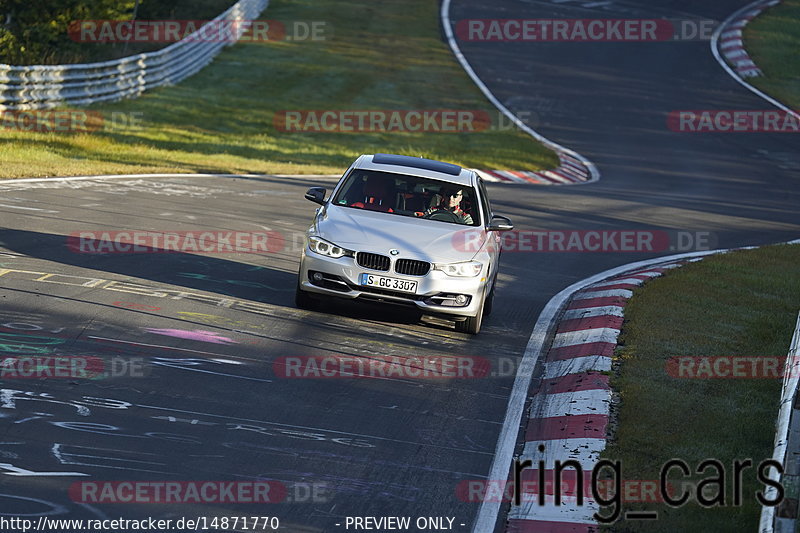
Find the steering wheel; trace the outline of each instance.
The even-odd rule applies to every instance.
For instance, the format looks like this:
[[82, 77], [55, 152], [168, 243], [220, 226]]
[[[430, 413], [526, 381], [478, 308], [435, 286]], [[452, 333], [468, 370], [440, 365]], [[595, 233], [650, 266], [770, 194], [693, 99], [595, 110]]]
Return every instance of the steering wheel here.
[[445, 209], [440, 209], [422, 217], [427, 219], [455, 223], [462, 223], [462, 220], [460, 216], [453, 212]]

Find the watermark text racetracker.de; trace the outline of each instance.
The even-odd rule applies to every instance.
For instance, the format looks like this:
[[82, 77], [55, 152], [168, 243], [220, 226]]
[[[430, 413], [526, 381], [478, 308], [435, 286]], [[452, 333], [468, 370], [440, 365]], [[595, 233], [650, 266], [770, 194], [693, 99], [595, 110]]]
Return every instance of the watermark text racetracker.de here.
[[73, 483], [69, 488], [69, 495], [73, 502], [91, 504], [118, 504], [122, 503], [155, 504], [176, 504], [183, 503], [216, 504], [250, 503], [258, 504], [281, 503], [286, 497], [286, 486], [278, 481], [210, 481], [81, 481]]
[[[520, 229], [500, 233], [500, 247], [503, 252], [529, 252], [533, 253], [556, 252], [585, 252], [589, 253], [606, 252], [618, 253], [637, 252], [641, 253], [654, 252], [677, 252], [700, 251], [714, 249], [717, 244], [716, 234], [710, 231], [654, 230], [533, 230]], [[484, 246], [494, 247], [493, 242], [483, 243], [483, 232], [471, 229], [466, 229], [456, 233], [451, 240], [455, 250], [466, 252], [477, 252]]]
[[[181, 253], [256, 253], [301, 252], [307, 244], [304, 232], [261, 231], [262, 232], [205, 230], [174, 231], [136, 230], [106, 231], [72, 231], [67, 237], [67, 248], [74, 253], [96, 254]], [[505, 252], [614, 252], [618, 253], [681, 252], [711, 250], [718, 246], [718, 238], [714, 232], [679, 230], [554, 230], [519, 229], [500, 233], [500, 247]], [[476, 253], [483, 246], [494, 247], [493, 241], [484, 242], [483, 231], [470, 228], [454, 232], [451, 242], [452, 249], [467, 253]]]
[[710, 40], [719, 22], [712, 20], [678, 19], [563, 19], [465, 19], [457, 21], [455, 33], [460, 41], [478, 42], [645, 42]]
[[88, 504], [184, 504], [190, 503], [203, 504], [268, 504], [291, 503], [317, 504], [331, 501], [333, 494], [331, 486], [325, 481], [298, 481], [286, 482], [274, 479], [260, 479], [256, 481], [222, 481], [218, 480], [190, 481], [163, 480], [79, 481], [69, 486], [69, 495], [73, 502]]
[[[149, 373], [149, 367], [143, 357], [126, 357], [116, 356], [109, 358], [103, 358], [95, 356], [81, 356], [51, 355], [28, 355], [0, 357], [0, 379], [40, 379], [44, 378], [55, 379], [89, 379], [94, 380], [118, 377], [128, 377], [139, 378], [146, 377]], [[10, 346], [24, 352], [34, 347], [22, 344]], [[7, 350], [10, 345], [0, 345], [5, 349], [0, 352]]]
[[[286, 367], [275, 374], [285, 378], [356, 377], [372, 377], [404, 374], [403, 366], [413, 367], [406, 377], [506, 378], [516, 376], [521, 359], [511, 356], [501, 356], [488, 359], [473, 356], [445, 357], [446, 361], [437, 363], [435, 357], [423, 362], [418, 358], [377, 357], [374, 361], [347, 356], [289, 357], [281, 358], [281, 364], [286, 363]], [[800, 357], [774, 356], [672, 356], [667, 359], [664, 368], [666, 374], [673, 378], [684, 379], [782, 379], [788, 375], [793, 377], [800, 374]], [[414, 365], [420, 368], [438, 368], [438, 374], [430, 369], [420, 375]]]
[[71, 252], [89, 254], [146, 253], [274, 253], [283, 250], [285, 245], [283, 234], [275, 231], [248, 232], [236, 231], [160, 231], [131, 230], [127, 231], [82, 231], [72, 232], [67, 238], [67, 247]]
[[[293, 109], [277, 111], [273, 117], [273, 126], [276, 131], [284, 133], [375, 133], [383, 132], [430, 133], [473, 133], [487, 131], [506, 131], [518, 129], [518, 124], [502, 113], [475, 109]], [[540, 122], [539, 114], [533, 111], [521, 109], [514, 112], [517, 118], [529, 126], [536, 127]]]
[[381, 378], [422, 379], [459, 379], [482, 378], [494, 375], [490, 373], [492, 362], [485, 357], [465, 356], [410, 356], [406, 357], [373, 355], [371, 356], [321, 355], [319, 356], [279, 356], [273, 363], [273, 370], [276, 377], [291, 379]]
[[676, 110], [670, 112], [667, 117], [667, 126], [671, 131], [686, 133], [709, 133], [713, 132], [732, 133], [800, 133], [800, 115], [782, 110]]
[[268, 20], [225, 19], [221, 20], [73, 20], [68, 27], [68, 35], [73, 41], [81, 43], [171, 43], [180, 41], [193, 42], [232, 43], [241, 42], [300, 41], [323, 41], [330, 38], [331, 26], [327, 21], [313, 20], [298, 20], [290, 21]]
[[777, 379], [787, 377], [796, 377], [800, 371], [799, 358], [792, 356], [743, 356], [673, 356], [668, 359], [665, 366], [666, 373], [673, 378], [690, 379]]
[[138, 129], [142, 127], [143, 117], [143, 112], [113, 112], [105, 114], [97, 111], [78, 109], [59, 109], [57, 110], [0, 110], [0, 131], [28, 133], [52, 133], [65, 134], [107, 132]]
[[150, 517], [133, 519], [128, 518], [77, 519], [40, 515], [36, 520], [29, 518], [0, 516], [0, 531], [6, 533], [35, 531], [55, 533], [84, 531], [89, 532], [118, 532], [136, 531], [145, 532], [227, 530], [245, 531], [249, 530], [272, 531], [280, 529], [280, 519], [275, 516], [202, 516], [161, 519]]
[[296, 109], [279, 111], [274, 114], [273, 125], [276, 131], [286, 133], [313, 132], [332, 133], [408, 132], [460, 133], [486, 131], [492, 127], [492, 119], [489, 112], [484, 110], [458, 109], [374, 109], [370, 110]]

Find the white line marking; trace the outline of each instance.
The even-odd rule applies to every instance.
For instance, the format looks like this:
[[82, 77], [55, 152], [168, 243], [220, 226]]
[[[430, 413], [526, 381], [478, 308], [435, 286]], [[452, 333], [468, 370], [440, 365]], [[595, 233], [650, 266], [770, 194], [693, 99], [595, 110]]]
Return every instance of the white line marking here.
[[112, 342], [139, 346], [161, 348], [171, 350], [181, 351], [219, 356], [221, 354], [210, 352], [175, 347], [169, 346], [152, 344], [108, 338], [93, 336], [88, 336], [88, 338]]
[[374, 440], [410, 444], [416, 446], [426, 446], [466, 452], [482, 455], [493, 455], [489, 452], [470, 450], [438, 444], [431, 444], [379, 436], [309, 426], [283, 423], [233, 416], [222, 415], [150, 405], [136, 404], [136, 407], [160, 411], [173, 412], [213, 418], [220, 418], [228, 420], [235, 420], [288, 428], [295, 429], [309, 430]]
[[10, 205], [6, 204], [0, 204], [0, 207], [2, 207], [21, 210], [25, 210], [41, 212], [48, 213], [58, 213], [59, 211], [50, 210], [38, 208], [27, 207]]
[[0, 468], [7, 471], [2, 473], [9, 476], [24, 477], [59, 477], [82, 476], [89, 476], [89, 474], [76, 472], [53, 472], [41, 471], [37, 472], [17, 467], [9, 463], [0, 463]]
[[579, 160], [586, 166], [591, 174], [591, 178], [586, 181], [575, 183], [580, 184], [590, 183], [599, 180], [600, 174], [594, 163], [576, 152], [554, 142], [546, 138], [528, 126], [497, 99], [494, 95], [477, 75], [461, 51], [455, 39], [449, 14], [451, 0], [443, 0], [440, 12], [440, 19], [451, 50], [463, 68], [473, 81], [494, 106], [506, 116], [518, 127], [536, 139], [543, 144], [557, 152], [562, 152]]
[[179, 364], [169, 364], [169, 362], [161, 360], [163, 361], [153, 361], [152, 364], [155, 365], [182, 370], [204, 373], [226, 377], [230, 377], [238, 379], [267, 383], [272, 383], [272, 380], [239, 375], [196, 368]]
[[[147, 464], [159, 466], [166, 466], [166, 463], [160, 462], [143, 461], [124, 458], [118, 458], [94, 455], [68, 453], [61, 450], [62, 443], [55, 443], [51, 450], [52, 454], [61, 464], [96, 467], [103, 468], [130, 471], [171, 474], [175, 472], [138, 468], [131, 465], [116, 466], [99, 462], [91, 462], [84, 459], [97, 459], [107, 461], [113, 461], [131, 463]], [[72, 447], [116, 452], [120, 450], [104, 448], [89, 448], [81, 446], [74, 446]], [[141, 452], [135, 452], [141, 455], [157, 455], [155, 454]], [[123, 453], [131, 453], [124, 450]]]

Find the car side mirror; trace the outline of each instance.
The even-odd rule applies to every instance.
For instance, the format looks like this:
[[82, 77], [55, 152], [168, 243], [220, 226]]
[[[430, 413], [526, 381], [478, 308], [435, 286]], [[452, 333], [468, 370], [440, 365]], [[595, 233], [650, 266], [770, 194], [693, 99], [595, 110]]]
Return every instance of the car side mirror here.
[[326, 189], [322, 187], [311, 187], [305, 194], [305, 198], [315, 203], [322, 205], [325, 203], [325, 199]]
[[513, 230], [514, 226], [510, 219], [507, 217], [499, 215], [494, 215], [491, 220], [488, 226], [488, 231], [508, 231]]

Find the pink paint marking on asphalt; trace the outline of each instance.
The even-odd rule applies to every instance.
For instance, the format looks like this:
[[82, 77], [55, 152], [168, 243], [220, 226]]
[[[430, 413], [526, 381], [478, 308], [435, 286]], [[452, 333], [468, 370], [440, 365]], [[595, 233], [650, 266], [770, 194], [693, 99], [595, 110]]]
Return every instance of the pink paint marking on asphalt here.
[[212, 343], [219, 344], [238, 344], [238, 342], [211, 331], [197, 330], [192, 331], [175, 329], [166, 329], [144, 328], [149, 333], [151, 333], [173, 337]]

